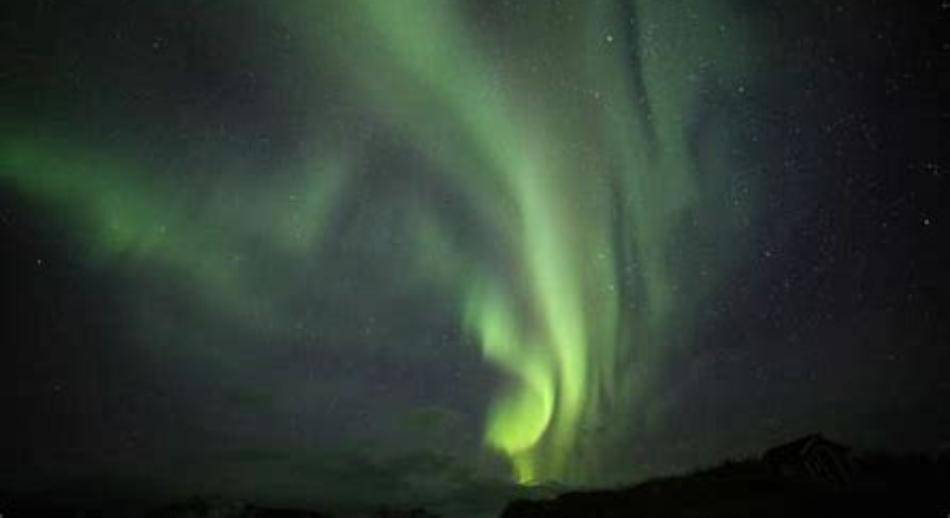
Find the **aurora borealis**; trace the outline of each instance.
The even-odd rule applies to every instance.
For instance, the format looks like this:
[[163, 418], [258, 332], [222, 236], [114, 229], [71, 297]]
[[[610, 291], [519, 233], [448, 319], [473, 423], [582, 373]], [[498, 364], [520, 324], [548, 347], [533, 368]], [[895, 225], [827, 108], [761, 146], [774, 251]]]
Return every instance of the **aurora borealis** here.
[[[235, 473], [224, 484], [297, 498], [301, 490], [284, 480], [323, 480], [325, 501], [357, 502], [367, 486], [386, 500], [452, 502], [474, 487], [611, 485], [710, 461], [712, 451], [737, 454], [790, 431], [820, 427], [877, 442], [865, 419], [886, 395], [872, 386], [879, 364], [852, 371], [839, 398], [855, 409], [841, 414], [802, 401], [828, 401], [842, 375], [829, 373], [818, 390], [786, 373], [824, 362], [796, 343], [841, 340], [845, 351], [829, 364], [851, 363], [867, 349], [884, 350], [892, 319], [857, 342], [839, 338], [847, 322], [885, 306], [892, 288], [864, 288], [864, 282], [932, 236], [905, 243], [842, 287], [827, 287], [826, 272], [873, 255], [872, 233], [836, 228], [824, 211], [861, 212], [823, 172], [842, 145], [876, 145], [877, 136], [845, 116], [863, 105], [841, 101], [856, 87], [818, 81], [830, 110], [803, 102], [807, 82], [834, 76], [835, 67], [811, 65], [811, 49], [784, 41], [789, 26], [806, 33], [819, 8], [789, 19], [743, 2], [350, 0], [302, 2], [180, 2], [176, 5], [38, 2], [17, 12], [16, 48], [0, 133], [0, 202], [18, 268], [32, 268], [21, 322], [35, 322], [8, 335], [30, 356], [58, 358], [14, 391], [34, 403], [47, 385], [72, 389], [78, 410], [61, 418], [82, 430], [47, 442], [100, 453], [36, 462], [39, 477], [63, 463], [79, 478], [84, 464], [111, 475], [141, 464], [165, 473], [167, 458], [198, 457], [207, 471]], [[938, 339], [937, 310], [912, 306], [905, 313], [929, 316], [905, 338], [927, 343]], [[939, 221], [935, 201], [921, 195], [914, 220]], [[101, 376], [96, 379], [56, 364], [75, 354]], [[837, 123], [855, 134], [835, 141], [817, 129]], [[868, 298], [829, 310], [858, 289]], [[69, 21], [79, 15], [96, 21], [81, 31]], [[47, 268], [59, 268], [55, 283], [38, 280]], [[794, 402], [777, 409], [771, 402], [791, 393]], [[836, 249], [845, 235], [860, 236]]]
[[[685, 13], [656, 1], [628, 7], [594, 3], [577, 12], [576, 34], [564, 35], [562, 27], [533, 22], [532, 17], [550, 16], [549, 6], [526, 6], [525, 22], [540, 29], [532, 38], [553, 45], [544, 51], [558, 60], [531, 74], [508, 72], [490, 60], [466, 28], [456, 7], [436, 2], [409, 9], [395, 3], [353, 2], [328, 16], [334, 29], [314, 29], [340, 39], [343, 48], [327, 44], [330, 53], [344, 58], [360, 89], [401, 128], [409, 133], [417, 146], [477, 208], [476, 222], [498, 241], [502, 265], [453, 249], [441, 236], [455, 234], [424, 212], [428, 239], [419, 250], [425, 256], [431, 246], [447, 252], [444, 282], [463, 306], [466, 326], [478, 336], [486, 358], [512, 378], [489, 409], [485, 441], [511, 458], [518, 481], [590, 481], [604, 439], [589, 431], [611, 415], [610, 405], [631, 406], [636, 382], [625, 361], [625, 348], [660, 349], [672, 304], [667, 261], [670, 227], [681, 219], [696, 197], [690, 176], [696, 170], [685, 145], [682, 107], [690, 105], [687, 71], [708, 63], [707, 75], [736, 74], [742, 60], [740, 36], [719, 37], [712, 48], [706, 38], [725, 23], [741, 34], [746, 27], [715, 12], [692, 12], [710, 26], [677, 43], [678, 61], [672, 67], [656, 53], [643, 53], [634, 33], [613, 20], [649, 25], [658, 41], [673, 42]], [[647, 328], [640, 343], [618, 322], [624, 303], [642, 302], [640, 325]], [[507, 59], [538, 60], [539, 49], [514, 44]], [[640, 267], [625, 279], [617, 266], [633, 263]], [[629, 95], [642, 88], [639, 106]], [[567, 85], [557, 84], [564, 75], [573, 78]], [[563, 109], [575, 105], [584, 106], [581, 111]]]

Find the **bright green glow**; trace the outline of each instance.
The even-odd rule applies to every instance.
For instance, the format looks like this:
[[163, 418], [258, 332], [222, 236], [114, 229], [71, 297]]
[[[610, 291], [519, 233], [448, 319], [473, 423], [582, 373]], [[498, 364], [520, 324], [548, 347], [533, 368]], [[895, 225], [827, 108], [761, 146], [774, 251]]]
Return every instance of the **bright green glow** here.
[[545, 352], [542, 348], [526, 346], [525, 337], [519, 337], [510, 312], [503, 297], [496, 292], [472, 294], [469, 300], [472, 313], [473, 325], [480, 329], [485, 356], [492, 361], [509, 368], [511, 375], [519, 380], [518, 386], [504, 394], [496, 406], [492, 408], [487, 435], [490, 442], [513, 456], [529, 449], [540, 440], [548, 425], [553, 411], [555, 394], [549, 383], [553, 373], [548, 370], [549, 364], [543, 358]]
[[[484, 442], [510, 460], [516, 479], [525, 484], [549, 480], [595, 484], [614, 441], [624, 441], [631, 433], [628, 413], [641, 411], [652, 370], [664, 359], [665, 335], [675, 326], [688, 326], [673, 311], [687, 302], [673, 265], [674, 237], [687, 214], [704, 216], [687, 130], [698, 88], [706, 82], [741, 77], [751, 40], [721, 2], [644, 0], [623, 11], [615, 2], [588, 0], [555, 10], [548, 2], [526, 2], [500, 41], [471, 27], [460, 2], [437, 0], [341, 0], [337, 2], [281, 3], [283, 21], [310, 37], [315, 61], [348, 89], [354, 103], [391, 126], [457, 191], [479, 233], [473, 244], [457, 236], [469, 230], [425, 202], [410, 207], [405, 230], [416, 243], [415, 271], [393, 275], [445, 290], [456, 303], [459, 317], [479, 342], [486, 360], [510, 378], [494, 397], [485, 423]], [[238, 258], [249, 242], [262, 237], [289, 262], [311, 259], [325, 238], [343, 188], [351, 188], [345, 150], [321, 157], [292, 181], [259, 186], [246, 179], [202, 187], [184, 199], [140, 168], [56, 144], [0, 139], [0, 179], [39, 201], [67, 212], [97, 258], [136, 260], [165, 268], [196, 285], [207, 303], [241, 316], [269, 314], [290, 282], [275, 283]]]
[[[340, 167], [327, 167], [318, 173], [304, 175], [306, 189], [255, 192], [255, 198], [237, 206], [214, 202], [208, 191], [199, 189], [188, 194], [172, 192], [159, 182], [136, 167], [55, 143], [30, 142], [12, 139], [0, 144], [0, 180], [10, 181], [20, 191], [63, 214], [93, 258], [99, 261], [144, 262], [150, 266], [169, 270], [196, 288], [195, 292], [213, 306], [247, 317], [275, 317], [268, 299], [256, 296], [251, 286], [254, 276], [245, 263], [246, 240], [260, 234], [272, 241], [276, 249], [300, 253], [309, 252], [320, 237], [329, 215], [332, 198], [341, 184]], [[246, 194], [247, 187], [241, 186], [229, 194]]]
[[[708, 1], [673, 5], [663, 0], [634, 2], [633, 11], [620, 11], [613, 2], [585, 2], [567, 10], [578, 17], [571, 30], [550, 23], [550, 6], [529, 3], [518, 13], [522, 45], [502, 49], [503, 62], [491, 62], [488, 42], [480, 44], [465, 24], [457, 3], [430, 0], [396, 1], [355, 0], [336, 10], [321, 6], [320, 15], [336, 24], [318, 29], [317, 48], [335, 65], [347, 71], [361, 93], [400, 130], [411, 132], [419, 148], [457, 182], [510, 262], [489, 266], [470, 254], [452, 251], [451, 229], [441, 228], [434, 215], [419, 217], [421, 266], [458, 294], [468, 327], [479, 337], [486, 359], [511, 376], [513, 383], [501, 390], [487, 417], [485, 441], [511, 459], [517, 480], [526, 483], [542, 480], [593, 481], [607, 441], [596, 432], [617, 416], [616, 409], [635, 405], [646, 380], [630, 378], [645, 371], [624, 364], [632, 348], [653, 350], [642, 358], [659, 357], [663, 343], [636, 343], [637, 335], [660, 341], [676, 301], [669, 263], [670, 235], [684, 213], [694, 207], [697, 196], [685, 129], [698, 73], [738, 76], [746, 42], [738, 23]], [[646, 330], [633, 329], [634, 319], [627, 313], [621, 326], [622, 307], [636, 298], [643, 303], [636, 319]], [[636, 280], [623, 279], [617, 266], [636, 264]], [[640, 42], [625, 41], [631, 21], [640, 32]], [[509, 63], [542, 63], [540, 70], [514, 69]], [[316, 21], [318, 14], [303, 14], [299, 18]]]

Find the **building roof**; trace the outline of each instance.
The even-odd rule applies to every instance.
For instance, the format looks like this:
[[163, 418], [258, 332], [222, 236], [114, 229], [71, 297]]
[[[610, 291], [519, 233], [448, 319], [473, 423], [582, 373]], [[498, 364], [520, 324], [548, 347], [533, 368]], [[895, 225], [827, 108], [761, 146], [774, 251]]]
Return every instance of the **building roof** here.
[[848, 447], [829, 440], [822, 435], [817, 433], [808, 435], [768, 450], [763, 454], [763, 458], [767, 461], [772, 462], [782, 462], [798, 460], [807, 455], [810, 450], [816, 446], [823, 445], [831, 448], [843, 453], [850, 451]]

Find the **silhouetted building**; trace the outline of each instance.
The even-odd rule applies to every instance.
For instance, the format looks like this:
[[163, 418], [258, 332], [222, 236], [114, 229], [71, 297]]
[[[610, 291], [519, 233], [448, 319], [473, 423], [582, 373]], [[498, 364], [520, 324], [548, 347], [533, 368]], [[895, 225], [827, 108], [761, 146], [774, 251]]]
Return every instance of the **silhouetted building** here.
[[835, 486], [843, 486], [849, 483], [853, 474], [853, 465], [849, 448], [829, 440], [819, 434], [813, 434], [767, 450], [762, 460], [784, 477], [808, 480]]

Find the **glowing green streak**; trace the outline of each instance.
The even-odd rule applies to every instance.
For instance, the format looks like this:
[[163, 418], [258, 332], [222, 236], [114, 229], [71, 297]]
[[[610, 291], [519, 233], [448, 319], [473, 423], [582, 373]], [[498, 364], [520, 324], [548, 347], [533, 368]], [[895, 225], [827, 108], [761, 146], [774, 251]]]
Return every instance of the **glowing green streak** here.
[[[513, 378], [490, 408], [485, 441], [511, 458], [518, 481], [553, 480], [591, 482], [601, 458], [597, 433], [584, 433], [612, 420], [618, 409], [635, 403], [645, 380], [629, 378], [635, 371], [622, 365], [630, 347], [658, 351], [661, 343], [634, 343], [633, 336], [660, 338], [675, 300], [668, 263], [669, 235], [678, 216], [696, 200], [685, 130], [686, 118], [695, 91], [688, 76], [696, 70], [733, 73], [743, 53], [741, 35], [723, 35], [723, 26], [734, 32], [738, 26], [708, 3], [692, 2], [674, 7], [662, 0], [634, 2], [637, 20], [631, 20], [611, 2], [584, 2], [578, 17], [588, 30], [564, 34], [546, 26], [542, 6], [531, 5], [520, 22], [540, 41], [557, 41], [556, 55], [538, 55], [534, 49], [504, 49], [508, 60], [529, 62], [544, 57], [561, 61], [572, 83], [565, 85], [544, 74], [503, 77], [468, 33], [457, 4], [432, 0], [398, 1], [355, 0], [299, 17], [306, 20], [332, 19], [333, 25], [319, 27], [318, 50], [335, 65], [347, 71], [366, 98], [400, 130], [408, 130], [423, 151], [461, 186], [511, 262], [492, 266], [462, 251], [451, 252], [450, 230], [421, 214], [420, 243], [424, 243], [420, 264], [459, 294], [468, 326], [478, 335], [486, 358]], [[637, 263], [640, 295], [620, 296], [618, 263]], [[629, 315], [621, 333], [621, 304], [643, 297], [643, 331], [632, 330]], [[627, 25], [636, 22], [641, 41], [625, 41]], [[627, 51], [632, 44], [639, 68], [634, 70]], [[597, 92], [598, 103], [579, 96], [578, 92]]]
[[[673, 2], [658, 0], [632, 2], [636, 20], [609, 1], [579, 2], [567, 10], [574, 21], [565, 25], [551, 24], [546, 2], [526, 2], [518, 24], [526, 30], [494, 58], [469, 30], [459, 3], [436, 0], [342, 0], [338, 2], [283, 3], [285, 20], [313, 33], [319, 58], [333, 76], [344, 75], [357, 100], [403, 135], [462, 193], [475, 222], [490, 237], [472, 247], [453, 239], [456, 229], [423, 203], [412, 215], [420, 248], [417, 277], [448, 290], [458, 301], [460, 317], [479, 341], [486, 360], [510, 377], [492, 403], [485, 428], [485, 443], [510, 459], [517, 481], [595, 482], [612, 441], [630, 433], [626, 409], [640, 411], [651, 370], [661, 361], [674, 310], [680, 302], [670, 261], [671, 238], [681, 218], [700, 199], [686, 131], [698, 71], [711, 77], [738, 75], [748, 42], [717, 2]], [[196, 285], [209, 302], [243, 315], [264, 311], [281, 294], [256, 295], [254, 274], [232, 260], [246, 239], [264, 236], [283, 254], [300, 258], [319, 244], [332, 214], [335, 195], [344, 185], [342, 169], [331, 159], [304, 175], [304, 183], [263, 189], [238, 182], [226, 186], [225, 194], [265, 191], [233, 207], [225, 201], [183, 205], [155, 179], [134, 167], [47, 143], [0, 140], [0, 178], [36, 200], [67, 211], [96, 256], [115, 261], [131, 258], [168, 268]], [[640, 39], [627, 41], [630, 25], [636, 25]], [[539, 63], [537, 72], [511, 63]]]
[[[560, 476], [569, 468], [566, 457], [570, 453], [587, 398], [590, 326], [584, 311], [581, 273], [596, 251], [609, 253], [606, 231], [587, 224], [586, 208], [573, 208], [590, 200], [576, 200], [561, 185], [573, 171], [565, 170], [549, 152], [560, 145], [534, 136], [542, 128], [526, 114], [519, 117], [508, 101], [494, 93], [478, 56], [453, 27], [460, 24], [442, 2], [360, 2], [366, 16], [354, 16], [359, 23], [368, 18], [372, 25], [353, 31], [383, 36], [387, 59], [375, 57], [371, 49], [349, 47], [350, 54], [365, 57], [354, 65], [370, 94], [405, 117], [423, 142], [440, 139], [430, 128], [455, 127], [467, 137], [461, 149], [455, 141], [434, 157], [470, 189], [480, 194], [500, 189], [514, 202], [517, 215], [491, 214], [487, 219], [515, 245], [527, 286], [525, 295], [498, 289], [484, 295], [485, 286], [498, 282], [475, 275], [461, 290], [466, 302], [468, 324], [480, 335], [486, 358], [511, 374], [518, 381], [496, 401], [489, 414], [485, 439], [512, 459], [520, 482]], [[414, 93], [425, 100], [420, 113], [400, 113], [415, 100], [401, 96]], [[507, 300], [526, 296], [526, 309], [518, 309]], [[613, 326], [611, 311], [607, 311], [596, 325]], [[611, 282], [609, 268], [601, 271], [607, 278], [594, 279], [604, 285]], [[380, 67], [392, 82], [380, 85]], [[585, 248], [576, 251], [565, 248], [568, 242]], [[496, 203], [481, 201], [480, 207], [493, 207]], [[426, 26], [425, 37], [418, 28]]]
[[200, 199], [198, 208], [193, 197], [176, 196], [153, 176], [148, 175], [136, 166], [50, 142], [9, 140], [0, 141], [0, 181], [8, 182], [27, 197], [65, 215], [77, 238], [96, 262], [139, 263], [166, 269], [197, 288], [195, 292], [213, 306], [246, 317], [274, 317], [271, 298], [255, 294], [250, 281], [256, 276], [241, 262], [245, 238], [259, 234], [270, 240], [282, 251], [298, 254], [311, 252], [329, 216], [329, 206], [342, 178], [339, 168], [326, 167], [322, 174], [308, 174], [306, 189], [283, 190], [258, 196], [236, 207]]
[[490, 290], [486, 288], [480, 293], [473, 293], [469, 300], [472, 321], [470, 325], [479, 327], [486, 357], [509, 370], [510, 374], [519, 380], [520, 385], [507, 392], [492, 409], [487, 433], [489, 441], [515, 456], [529, 449], [540, 440], [550, 421], [555, 401], [555, 394], [550, 384], [553, 375], [545, 358], [546, 350], [537, 346], [532, 346], [526, 342], [527, 337], [520, 336], [505, 298], [496, 290]]

